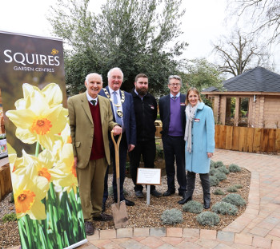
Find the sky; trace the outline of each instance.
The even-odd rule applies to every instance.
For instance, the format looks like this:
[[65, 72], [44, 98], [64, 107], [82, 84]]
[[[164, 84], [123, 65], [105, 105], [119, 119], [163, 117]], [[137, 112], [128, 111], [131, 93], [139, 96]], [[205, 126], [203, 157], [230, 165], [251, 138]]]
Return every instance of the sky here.
[[[212, 43], [218, 40], [219, 36], [227, 34], [231, 28], [228, 23], [225, 22], [226, 8], [226, 0], [216, 0], [212, 1], [206, 0], [184, 0], [182, 7], [186, 9], [186, 13], [182, 19], [182, 30], [185, 34], [181, 36], [182, 40], [187, 41], [189, 45], [184, 54], [183, 57], [189, 59], [200, 58], [205, 57], [209, 61], [215, 63], [216, 58], [212, 52], [213, 48]], [[0, 20], [0, 30], [25, 34], [44, 36], [51, 37], [51, 27], [47, 19], [50, 6], [55, 6], [56, 0], [11, 0], [7, 1], [1, 1], [0, 6], [1, 11]], [[105, 0], [91, 0], [90, 4], [90, 8], [95, 9], [99, 9], [101, 4], [105, 2]], [[280, 74], [280, 60], [275, 55], [274, 60], [276, 67], [276, 71]], [[272, 52], [277, 53], [275, 47]]]

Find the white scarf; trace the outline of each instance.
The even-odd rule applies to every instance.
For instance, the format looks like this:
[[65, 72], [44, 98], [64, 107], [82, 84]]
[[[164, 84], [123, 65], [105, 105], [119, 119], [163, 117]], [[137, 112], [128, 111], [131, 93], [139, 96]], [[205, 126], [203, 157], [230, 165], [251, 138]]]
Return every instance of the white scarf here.
[[196, 113], [197, 108], [200, 102], [199, 100], [196, 105], [193, 108], [190, 103], [186, 106], [185, 112], [186, 112], [187, 121], [185, 130], [185, 134], [184, 139], [187, 143], [187, 149], [190, 154], [192, 151], [192, 123]]

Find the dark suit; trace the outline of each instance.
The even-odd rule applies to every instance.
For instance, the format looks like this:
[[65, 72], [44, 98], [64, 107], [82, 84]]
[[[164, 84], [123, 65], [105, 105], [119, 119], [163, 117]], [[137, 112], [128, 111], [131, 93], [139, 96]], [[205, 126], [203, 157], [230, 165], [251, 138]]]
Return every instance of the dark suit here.
[[74, 156], [78, 158], [77, 167], [77, 174], [81, 199], [82, 208], [85, 221], [86, 220], [91, 220], [91, 213], [95, 216], [101, 215], [102, 207], [102, 201], [104, 186], [103, 180], [106, 172], [107, 166], [110, 162], [110, 155], [108, 135], [108, 131], [111, 131], [116, 124], [113, 120], [113, 117], [109, 100], [101, 96], [98, 96], [98, 101], [102, 130], [103, 141], [104, 145], [105, 157], [97, 160], [90, 160], [92, 149], [94, 134], [94, 125], [86, 93], [83, 93], [69, 98], [68, 103], [69, 117]]
[[[175, 174], [174, 159], [176, 156], [177, 172], [177, 178], [179, 185], [179, 194], [183, 194], [184, 191], [186, 191], [186, 183], [185, 160], [185, 146], [184, 135], [180, 136], [169, 136], [170, 114], [170, 94], [160, 98], [159, 102], [159, 106], [160, 118], [162, 122], [163, 127], [162, 128], [162, 138], [164, 150], [167, 178], [168, 190], [175, 193], [175, 184], [174, 180]], [[181, 123], [182, 131], [185, 131], [186, 120], [185, 113], [185, 100], [186, 96], [184, 94], [180, 94], [180, 105]]]
[[[122, 134], [122, 138], [120, 144], [119, 151], [120, 173], [120, 200], [124, 199], [123, 189], [123, 185], [125, 178], [126, 162], [128, 146], [130, 144], [136, 145], [136, 125], [134, 109], [133, 100], [131, 93], [124, 92], [125, 96], [125, 100], [122, 104], [123, 113], [123, 117], [124, 133]], [[109, 137], [110, 141], [110, 146], [111, 158], [113, 165], [114, 172], [113, 177], [113, 184], [114, 200], [117, 200], [117, 188], [116, 184], [115, 165], [115, 151], [113, 143]], [[104, 182], [104, 193], [103, 202], [107, 201], [108, 193], [108, 168], [107, 170]], [[98, 93], [103, 96], [107, 97], [103, 89]], [[108, 94], [110, 94], [108, 86], [106, 87]], [[114, 115], [113, 107], [111, 102], [111, 106], [113, 114]], [[116, 136], [117, 141], [118, 136]], [[114, 119], [115, 122], [115, 116]]]

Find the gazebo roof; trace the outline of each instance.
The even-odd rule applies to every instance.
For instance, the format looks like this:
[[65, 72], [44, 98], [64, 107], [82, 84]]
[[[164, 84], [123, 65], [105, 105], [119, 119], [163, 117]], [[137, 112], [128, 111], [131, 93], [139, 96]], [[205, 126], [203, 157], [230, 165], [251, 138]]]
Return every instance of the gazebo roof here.
[[[235, 77], [229, 79], [223, 82], [223, 87], [225, 91], [232, 92], [280, 92], [280, 75], [259, 66]], [[220, 92], [216, 87], [209, 87], [201, 92]]]

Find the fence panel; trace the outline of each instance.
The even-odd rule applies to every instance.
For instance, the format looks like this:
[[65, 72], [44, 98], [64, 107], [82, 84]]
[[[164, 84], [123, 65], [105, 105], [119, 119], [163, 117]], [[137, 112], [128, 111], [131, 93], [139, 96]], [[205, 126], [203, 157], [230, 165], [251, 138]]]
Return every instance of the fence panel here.
[[[215, 140], [216, 148], [239, 151], [259, 153], [257, 152], [269, 152], [280, 153], [280, 129], [271, 129], [242, 127], [221, 125], [215, 125]], [[161, 132], [162, 127], [157, 127], [156, 136], [161, 137], [160, 130]]]
[[280, 129], [269, 129], [259, 128], [239, 127], [235, 126], [215, 125], [216, 132], [215, 136], [216, 140], [216, 148], [225, 149], [248, 152], [267, 152], [272, 153], [270, 152], [280, 153]]

